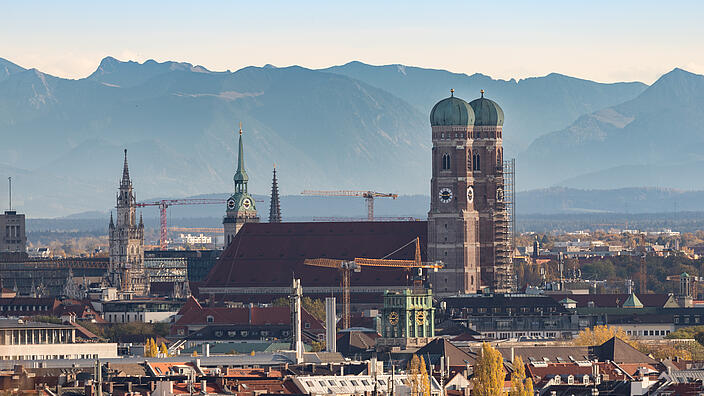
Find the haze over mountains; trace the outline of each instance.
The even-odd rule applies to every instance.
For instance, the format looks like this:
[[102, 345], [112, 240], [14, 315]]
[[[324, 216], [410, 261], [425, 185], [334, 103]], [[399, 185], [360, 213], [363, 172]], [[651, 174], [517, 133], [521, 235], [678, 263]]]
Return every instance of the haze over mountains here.
[[[249, 67], [233, 72], [215, 72], [185, 63], [123, 62], [107, 56], [92, 75], [80, 80], [62, 79], [0, 59], [0, 176], [15, 179], [15, 205], [33, 217], [53, 217], [92, 210], [102, 211], [114, 205], [114, 194], [121, 172], [123, 147], [129, 150], [129, 161], [138, 199], [187, 196], [232, 190], [237, 124], [243, 122], [246, 163], [250, 177], [250, 191], [264, 195], [269, 193], [272, 166], [276, 162], [282, 194], [295, 194], [304, 189], [366, 189], [428, 195], [430, 146], [428, 114], [434, 103], [447, 96], [452, 87], [458, 96], [471, 101], [482, 88], [505, 109], [505, 157], [518, 156], [518, 189], [528, 189], [558, 185], [576, 188], [612, 188], [626, 185], [704, 189], [704, 182], [691, 177], [701, 166], [704, 112], [703, 77], [678, 70], [668, 73], [650, 87], [640, 83], [603, 84], [556, 74], [517, 81], [494, 80], [482, 74], [467, 75], [398, 65], [372, 66], [356, 62], [321, 70], [292, 67]], [[1, 187], [0, 203], [6, 207], [6, 186]]]

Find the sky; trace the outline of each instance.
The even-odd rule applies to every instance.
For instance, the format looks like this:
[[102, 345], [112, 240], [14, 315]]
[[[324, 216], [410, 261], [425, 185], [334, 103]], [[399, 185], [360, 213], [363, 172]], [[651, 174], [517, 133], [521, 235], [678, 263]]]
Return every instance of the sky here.
[[704, 2], [698, 1], [448, 1], [276, 1], [122, 1], [116, 2], [74, 1], [14, 1], [0, 6], [0, 56], [21, 66], [68, 78], [82, 78], [94, 71], [103, 57], [112, 56], [121, 60], [185, 61], [219, 71], [271, 64], [278, 66], [299, 65], [311, 68], [322, 68], [355, 60], [377, 65], [398, 63], [470, 74], [477, 72], [504, 79], [540, 76], [555, 72], [603, 82], [636, 81], [651, 83], [661, 75], [676, 67], [704, 75]]

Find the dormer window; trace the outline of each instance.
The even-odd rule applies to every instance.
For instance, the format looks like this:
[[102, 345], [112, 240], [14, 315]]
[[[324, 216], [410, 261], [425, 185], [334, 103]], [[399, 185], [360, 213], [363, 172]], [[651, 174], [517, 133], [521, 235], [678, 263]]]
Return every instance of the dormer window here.
[[206, 322], [209, 323], [214, 323], [214, 317], [210, 315], [209, 314], [206, 318]]

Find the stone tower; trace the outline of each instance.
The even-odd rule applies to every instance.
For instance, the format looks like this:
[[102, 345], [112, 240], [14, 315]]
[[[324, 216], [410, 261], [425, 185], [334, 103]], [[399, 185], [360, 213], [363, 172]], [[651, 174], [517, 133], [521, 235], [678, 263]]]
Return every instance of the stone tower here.
[[269, 223], [279, 223], [282, 221], [280, 205], [278, 184], [276, 174], [276, 169], [274, 165], [273, 174], [272, 186], [270, 204]]
[[497, 292], [510, 290], [511, 268], [506, 211], [503, 203], [503, 159], [501, 141], [503, 111], [496, 103], [482, 97], [469, 103], [456, 97], [451, 90], [451, 96], [438, 102], [432, 110], [430, 116], [433, 146], [432, 151], [431, 203], [428, 215], [428, 255], [430, 259], [443, 261], [445, 267], [433, 275], [433, 287], [438, 294], [459, 293], [473, 293], [486, 286]]
[[244, 159], [242, 135], [242, 129], [240, 123], [239, 136], [239, 147], [237, 169], [233, 179], [235, 187], [235, 192], [227, 201], [226, 214], [223, 220], [225, 242], [225, 246], [229, 245], [237, 233], [244, 224], [248, 222], [259, 222], [254, 199], [249, 195], [247, 190], [248, 178], [244, 164]]
[[149, 295], [149, 285], [144, 266], [144, 226], [141, 214], [138, 224], [136, 220], [136, 201], [129, 173], [127, 159], [127, 150], [125, 152], [123, 174], [117, 197], [117, 218], [115, 223], [111, 212], [109, 228], [109, 252], [110, 256], [108, 281], [119, 290], [137, 295]]

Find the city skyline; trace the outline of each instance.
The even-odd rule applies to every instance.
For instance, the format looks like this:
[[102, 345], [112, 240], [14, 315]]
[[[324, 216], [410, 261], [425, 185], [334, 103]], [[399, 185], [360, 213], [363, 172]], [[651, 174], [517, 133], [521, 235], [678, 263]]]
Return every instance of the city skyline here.
[[35, 67], [44, 72], [66, 78], [84, 78], [94, 71], [104, 56], [141, 62], [148, 60], [189, 62], [217, 71], [269, 64], [280, 66], [298, 65], [316, 69], [357, 60], [374, 65], [395, 64], [443, 69], [466, 74], [481, 73], [500, 79], [522, 78], [545, 75], [554, 72], [602, 82], [641, 81], [650, 84], [661, 75], [678, 66], [695, 73], [704, 73], [704, 52], [700, 51], [697, 37], [704, 36], [704, 28], [697, 21], [703, 15], [704, 6], [690, 0], [669, 4], [665, 15], [660, 2], [634, 2], [573, 4], [545, 1], [540, 5], [506, 2], [500, 5], [493, 4], [448, 2], [440, 5], [409, 2], [403, 5], [363, 3], [352, 6], [319, 2], [251, 4], [212, 2], [205, 4], [171, 3], [168, 9], [162, 4], [129, 2], [116, 5], [79, 2], [67, 4], [43, 3], [40, 9], [35, 5], [15, 4], [4, 7], [0, 34], [14, 39], [0, 42], [0, 56], [24, 67]]

